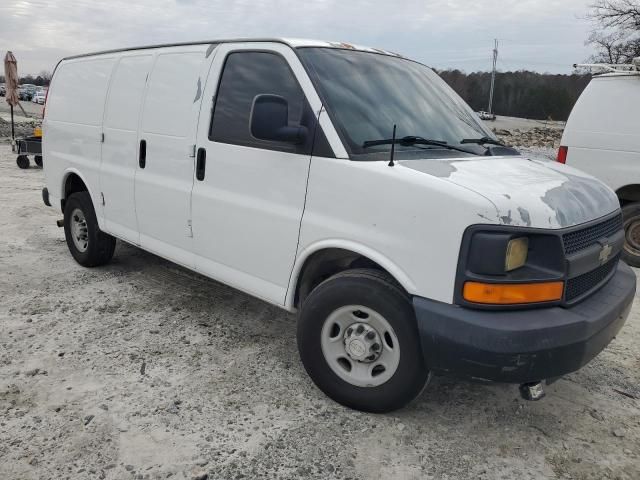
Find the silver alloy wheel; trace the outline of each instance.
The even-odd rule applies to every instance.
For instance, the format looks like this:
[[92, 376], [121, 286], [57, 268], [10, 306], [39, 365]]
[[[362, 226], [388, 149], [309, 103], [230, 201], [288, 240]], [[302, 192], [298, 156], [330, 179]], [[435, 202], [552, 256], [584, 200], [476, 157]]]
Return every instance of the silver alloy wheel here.
[[72, 211], [70, 223], [70, 228], [71, 234], [75, 247], [81, 252], [86, 252], [88, 245], [88, 234], [87, 223], [83, 212], [78, 207]]
[[359, 387], [374, 387], [384, 384], [393, 376], [397, 369], [400, 358], [400, 347], [396, 334], [387, 320], [381, 315], [370, 308], [358, 305], [349, 305], [337, 309], [325, 320], [321, 333], [321, 346], [324, 357], [333, 372], [346, 382]]

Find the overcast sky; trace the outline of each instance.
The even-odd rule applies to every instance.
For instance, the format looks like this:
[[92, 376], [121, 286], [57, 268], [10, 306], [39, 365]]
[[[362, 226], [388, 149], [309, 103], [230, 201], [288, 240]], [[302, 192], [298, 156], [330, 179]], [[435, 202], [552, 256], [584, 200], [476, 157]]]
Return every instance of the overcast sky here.
[[493, 38], [500, 40], [499, 71], [526, 69], [569, 74], [573, 63], [583, 61], [592, 53], [584, 44], [591, 25], [584, 19], [590, 0], [384, 0], [38, 0], [0, 0], [0, 51], [12, 50], [17, 57], [20, 75], [52, 69], [60, 58], [68, 55], [106, 49], [179, 41], [255, 36], [286, 36], [350, 42], [391, 50], [438, 68], [458, 68], [468, 72], [490, 69]]

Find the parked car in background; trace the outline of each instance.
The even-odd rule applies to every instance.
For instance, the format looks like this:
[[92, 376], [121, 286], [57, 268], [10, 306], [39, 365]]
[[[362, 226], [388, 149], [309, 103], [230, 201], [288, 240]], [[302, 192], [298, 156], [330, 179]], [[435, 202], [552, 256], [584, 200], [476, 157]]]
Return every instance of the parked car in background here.
[[37, 88], [37, 86], [33, 84], [22, 84], [19, 88], [19, 94], [20, 100], [29, 101], [32, 99], [36, 92]]
[[625, 235], [625, 244], [621, 257], [630, 265], [640, 268], [640, 65], [640, 58], [636, 58], [631, 65], [610, 65], [590, 66], [605, 72], [595, 75], [574, 106], [566, 125], [558, 153], [557, 160], [590, 174], [602, 181], [615, 191], [622, 207]]
[[495, 114], [484, 111], [477, 112], [477, 113], [481, 120], [488, 120], [492, 121], [497, 119], [496, 118]]
[[587, 174], [553, 162], [535, 161], [503, 146], [463, 100], [429, 67], [382, 50], [321, 41], [275, 39], [182, 44], [120, 50], [63, 59], [54, 71], [44, 118], [44, 203], [62, 212], [65, 235], [71, 256], [85, 268], [107, 264], [114, 254], [116, 237], [297, 314], [297, 343], [303, 366], [319, 388], [338, 402], [364, 411], [385, 412], [401, 407], [420, 394], [434, 372], [478, 380], [519, 383], [526, 399], [539, 399], [543, 381], [577, 370], [594, 358], [623, 327], [635, 295], [636, 275], [618, 259], [624, 240], [619, 206], [615, 193]]
[[6, 89], [5, 84], [1, 84], [0, 87], [0, 97], [4, 97], [6, 94]]
[[32, 102], [35, 103], [42, 105], [45, 103], [46, 96], [46, 92], [45, 90], [41, 90], [37, 92], [36, 93], [32, 99]]
[[26, 88], [20, 87], [18, 89], [18, 96], [19, 100], [24, 101], [30, 101], [32, 96], [32, 95]]

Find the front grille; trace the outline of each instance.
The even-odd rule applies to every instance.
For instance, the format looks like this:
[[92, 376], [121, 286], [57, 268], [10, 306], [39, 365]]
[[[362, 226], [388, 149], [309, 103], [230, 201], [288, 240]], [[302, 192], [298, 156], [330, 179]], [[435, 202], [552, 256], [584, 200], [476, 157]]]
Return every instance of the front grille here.
[[591, 271], [567, 280], [565, 290], [565, 301], [570, 302], [575, 299], [594, 289], [605, 281], [616, 267], [619, 259], [619, 254], [607, 263], [598, 267]]
[[622, 215], [619, 214], [598, 224], [587, 227], [564, 234], [563, 237], [564, 250], [566, 255], [570, 255], [584, 249], [596, 244], [598, 240], [609, 237], [623, 229]]

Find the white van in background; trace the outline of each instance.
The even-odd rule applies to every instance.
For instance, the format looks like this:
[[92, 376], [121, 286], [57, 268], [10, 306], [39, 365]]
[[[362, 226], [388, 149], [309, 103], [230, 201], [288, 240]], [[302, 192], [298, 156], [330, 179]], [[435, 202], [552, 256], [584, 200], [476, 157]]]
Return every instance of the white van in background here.
[[592, 175], [605, 183], [616, 192], [621, 204], [624, 218], [625, 242], [622, 258], [630, 265], [640, 268], [640, 58], [636, 58], [632, 65], [585, 65], [606, 72], [595, 75], [576, 103], [566, 124], [558, 154], [558, 161], [574, 167]]
[[636, 277], [629, 267], [618, 261], [624, 238], [617, 196], [601, 182], [563, 165], [526, 158], [500, 143], [462, 99], [431, 68], [389, 52], [342, 43], [277, 39], [220, 41], [147, 47], [64, 58], [54, 72], [44, 115], [44, 203], [62, 211], [68, 249], [79, 264], [90, 267], [106, 264], [113, 256], [117, 238], [298, 314], [297, 339], [301, 360], [314, 382], [330, 397], [353, 408], [382, 413], [402, 406], [422, 392], [432, 373], [451, 374], [475, 380], [520, 383], [524, 397], [537, 400], [543, 394], [541, 382], [581, 368], [604, 348], [623, 326], [635, 294]]

